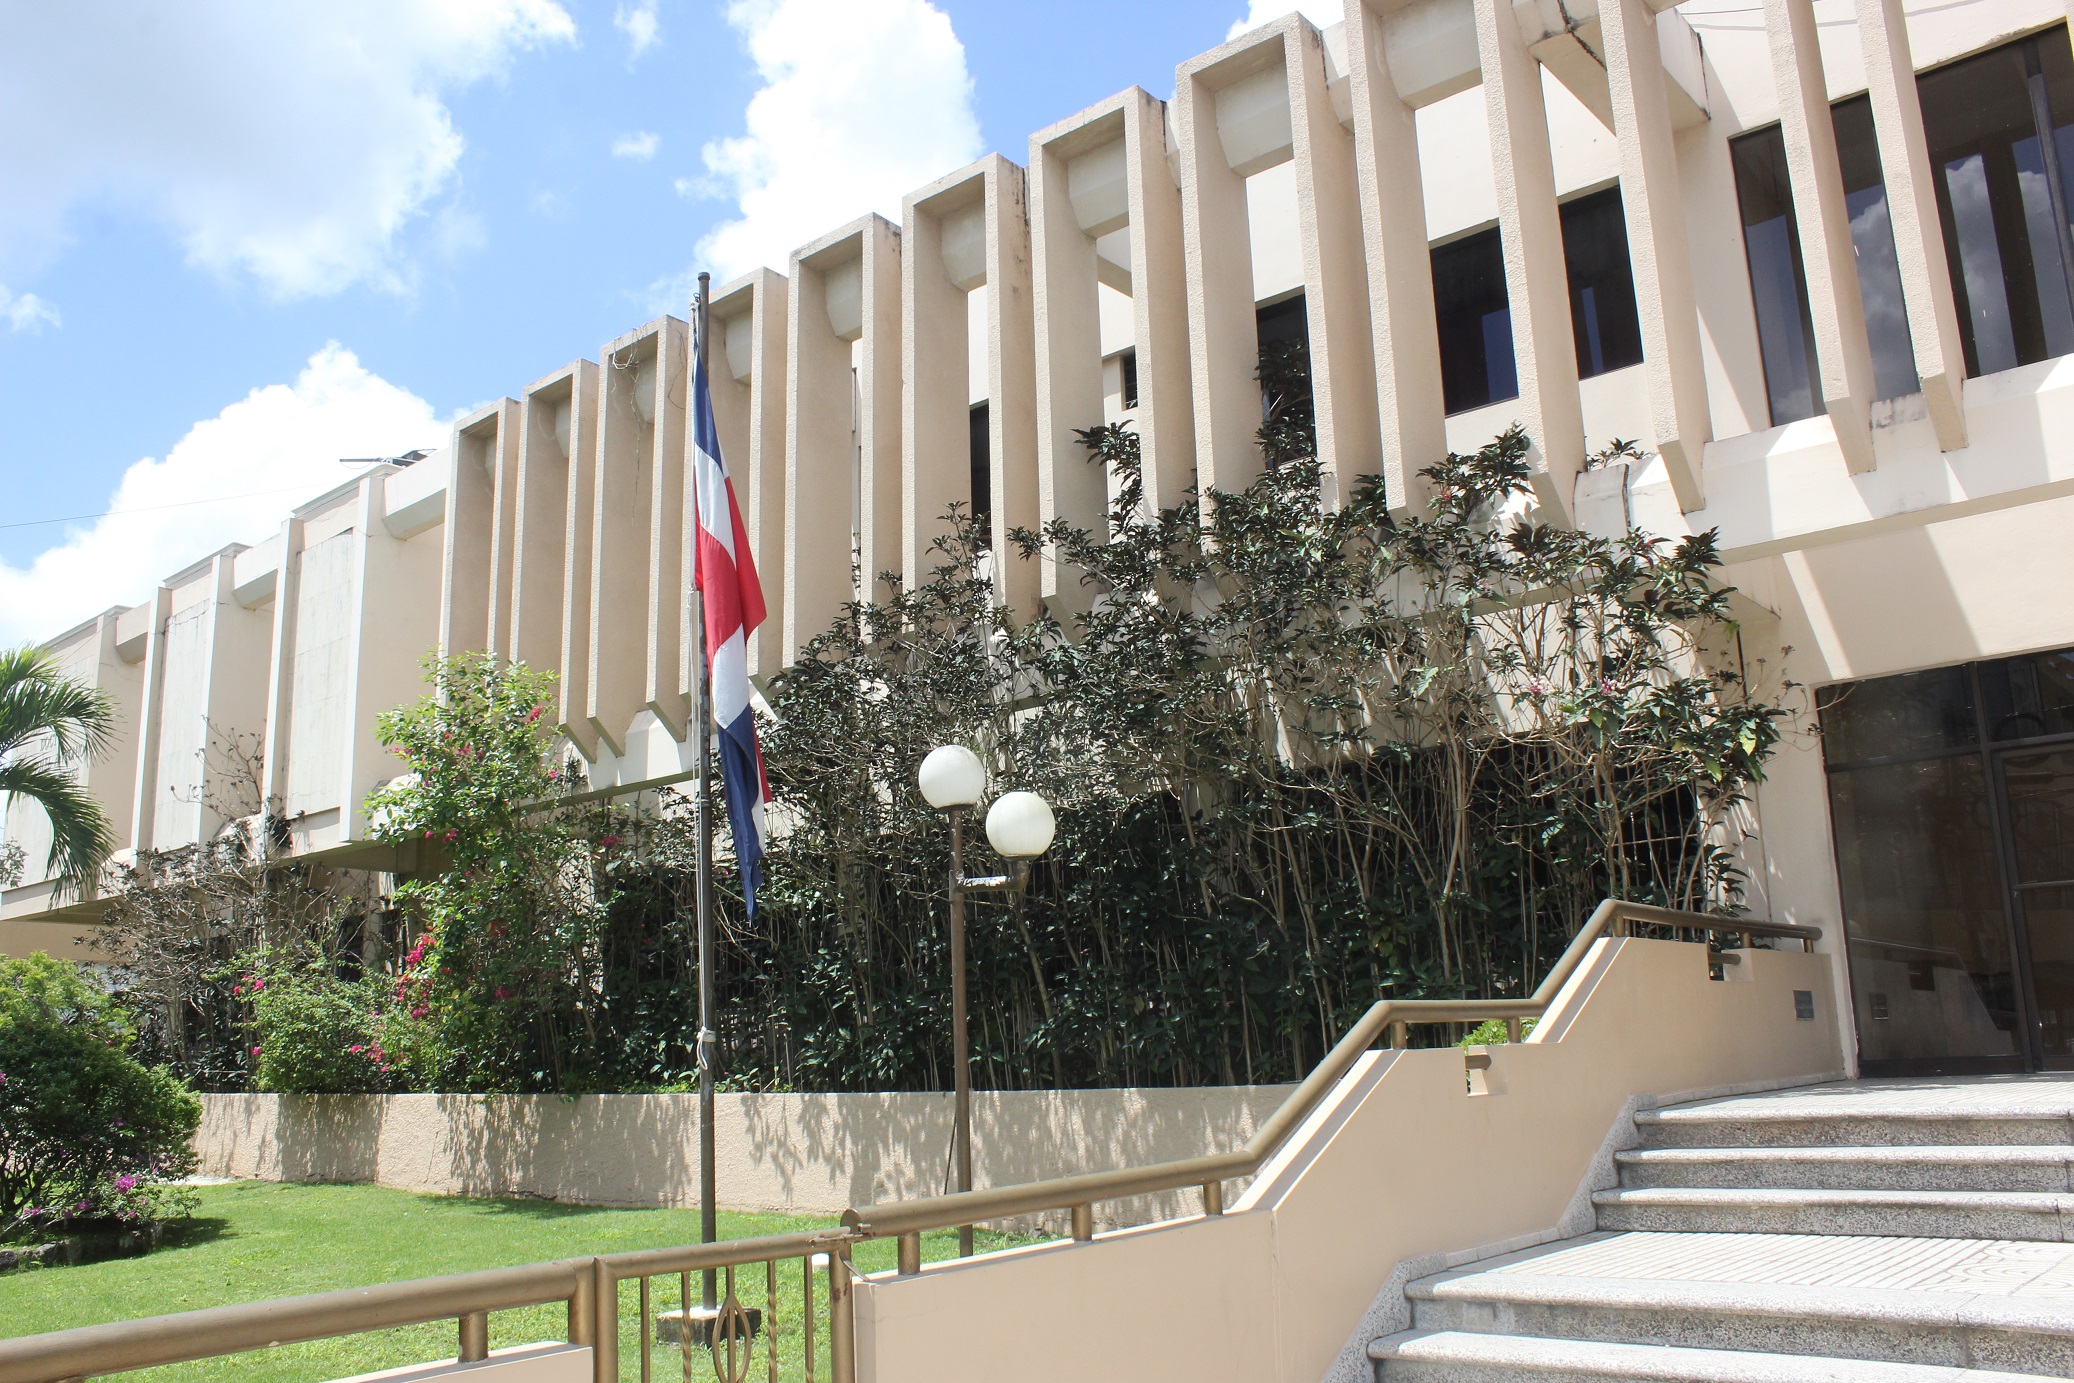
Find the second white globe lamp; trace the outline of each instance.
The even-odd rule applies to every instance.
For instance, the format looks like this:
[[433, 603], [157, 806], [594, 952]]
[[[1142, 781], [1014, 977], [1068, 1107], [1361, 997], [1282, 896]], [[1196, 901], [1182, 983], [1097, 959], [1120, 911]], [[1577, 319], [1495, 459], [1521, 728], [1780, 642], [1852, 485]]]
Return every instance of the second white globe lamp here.
[[1042, 796], [1030, 791], [1012, 791], [999, 796], [986, 816], [986, 830], [989, 842], [998, 854], [1009, 859], [1029, 859], [1042, 855], [1051, 845], [1055, 832], [1055, 819], [1052, 809]]

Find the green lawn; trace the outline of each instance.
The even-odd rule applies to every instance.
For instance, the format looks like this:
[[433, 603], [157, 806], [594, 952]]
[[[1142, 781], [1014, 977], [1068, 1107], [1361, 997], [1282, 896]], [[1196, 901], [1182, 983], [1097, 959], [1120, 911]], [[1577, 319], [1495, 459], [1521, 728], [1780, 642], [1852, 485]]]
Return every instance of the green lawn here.
[[[160, 1250], [143, 1257], [76, 1266], [20, 1270], [0, 1276], [0, 1330], [20, 1335], [233, 1303], [567, 1257], [697, 1242], [698, 1211], [607, 1209], [526, 1200], [431, 1197], [366, 1186], [242, 1183], [201, 1188], [201, 1208]], [[454, 1355], [455, 1325], [441, 1322], [126, 1375], [159, 1383], [219, 1380], [259, 1383], [309, 1383]], [[556, 1306], [496, 1314], [491, 1319], [492, 1348], [563, 1337], [565, 1308]], [[781, 1265], [780, 1354], [786, 1376], [799, 1377], [800, 1264]], [[826, 1227], [834, 1220], [722, 1212], [718, 1220], [721, 1238], [742, 1238]], [[622, 1283], [622, 1377], [638, 1379], [637, 1285]], [[736, 1290], [746, 1306], [765, 1307], [764, 1270], [746, 1268]], [[856, 1262], [865, 1271], [893, 1266], [892, 1242], [859, 1245]], [[677, 1350], [656, 1345], [654, 1377], [682, 1377]], [[955, 1253], [955, 1234], [948, 1231], [925, 1238], [925, 1258], [940, 1259]], [[676, 1306], [676, 1278], [654, 1282], [656, 1310]], [[825, 1297], [817, 1313], [818, 1377], [826, 1378]], [[760, 1341], [754, 1378], [765, 1378]], [[983, 1234], [982, 1247], [1005, 1241]], [[702, 1378], [712, 1366], [698, 1359]]]

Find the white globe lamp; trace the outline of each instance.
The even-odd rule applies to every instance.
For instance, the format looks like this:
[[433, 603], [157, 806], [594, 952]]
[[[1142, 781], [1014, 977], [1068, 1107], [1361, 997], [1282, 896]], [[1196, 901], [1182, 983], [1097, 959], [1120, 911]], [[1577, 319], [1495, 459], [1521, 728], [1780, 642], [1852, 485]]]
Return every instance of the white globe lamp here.
[[1031, 859], [1041, 855], [1050, 847], [1055, 834], [1055, 816], [1049, 804], [1037, 793], [1026, 791], [1011, 791], [1000, 796], [991, 807], [986, 817], [986, 830], [989, 842], [997, 853], [1005, 858], [1017, 860]]
[[972, 806], [978, 802], [985, 789], [985, 769], [978, 756], [970, 749], [960, 745], [945, 745], [932, 750], [924, 759], [918, 772], [918, 783], [924, 797], [931, 807], [941, 810]]

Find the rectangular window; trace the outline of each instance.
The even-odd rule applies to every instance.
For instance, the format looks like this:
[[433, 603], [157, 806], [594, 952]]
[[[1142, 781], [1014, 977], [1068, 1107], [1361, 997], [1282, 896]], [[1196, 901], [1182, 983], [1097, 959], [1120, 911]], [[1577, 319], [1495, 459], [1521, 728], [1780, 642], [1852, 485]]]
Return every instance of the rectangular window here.
[[1876, 398], [1889, 399], [1917, 392], [1920, 386], [1915, 367], [1870, 100], [1862, 95], [1834, 105], [1832, 116], [1859, 285], [1873, 363]]
[[[1798, 231], [1781, 129], [1775, 125], [1730, 141], [1772, 426], [1782, 425], [1820, 412], [1818, 369]], [[1873, 360], [1875, 397], [1898, 398], [1919, 389], [1869, 98], [1860, 95], [1832, 106], [1832, 117], [1859, 286]]]
[[1433, 248], [1431, 258], [1443, 382], [1444, 409], [1451, 415], [1517, 396], [1518, 389], [1502, 248], [1496, 227]]
[[[1494, 227], [1434, 248], [1431, 253], [1446, 413], [1454, 414], [1518, 396], [1518, 382], [1500, 232]], [[1621, 196], [1617, 187], [1567, 201], [1560, 209], [1576, 355], [1581, 379], [1640, 364], [1643, 355]]]
[[1813, 381], [1815, 351], [1782, 131], [1776, 125], [1732, 140], [1730, 146], [1772, 426], [1812, 416], [1815, 411]]
[[2055, 29], [1921, 75], [1918, 83], [1940, 214], [1970, 376], [1991, 373], [2074, 351], [2074, 234], [2070, 234], [2065, 166], [2074, 159], [2074, 122], [2074, 97], [2074, 61], [2064, 29]]
[[971, 513], [982, 525], [982, 543], [986, 542], [991, 529], [986, 524], [991, 512], [990, 419], [990, 405], [985, 401], [971, 405], [969, 413], [969, 450]]
[[[1262, 365], [1266, 366], [1270, 360], [1300, 364], [1296, 387], [1302, 393], [1308, 396], [1308, 317], [1305, 297], [1300, 291], [1293, 296], [1256, 309], [1256, 331]], [[1261, 414], [1264, 422], [1271, 418], [1275, 401], [1264, 382], [1261, 387]]]
[[1614, 187], [1562, 204], [1561, 217], [1579, 376], [1586, 378], [1642, 363], [1643, 355], [1620, 189]]
[[1121, 386], [1121, 405], [1125, 410], [1136, 408], [1139, 402], [1138, 370], [1135, 348], [1121, 352], [1119, 359]]

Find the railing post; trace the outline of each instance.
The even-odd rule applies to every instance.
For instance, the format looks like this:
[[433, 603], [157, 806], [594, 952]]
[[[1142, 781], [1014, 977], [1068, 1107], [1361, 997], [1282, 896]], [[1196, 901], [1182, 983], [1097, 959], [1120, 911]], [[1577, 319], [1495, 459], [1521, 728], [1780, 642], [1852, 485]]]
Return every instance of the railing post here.
[[1092, 1204], [1080, 1204], [1071, 1207], [1071, 1236], [1074, 1241], [1084, 1242], [1091, 1240], [1094, 1234]]
[[855, 1383], [856, 1374], [852, 1272], [848, 1244], [836, 1244], [831, 1247], [829, 1254], [829, 1324], [831, 1375], [832, 1383]]
[[1408, 1022], [1400, 1020], [1393, 1022], [1390, 1026], [1390, 1045], [1392, 1049], [1401, 1050], [1408, 1050]]
[[593, 1258], [590, 1268], [593, 1315], [593, 1376], [596, 1383], [619, 1383], [618, 1357], [617, 1281], [607, 1263], [602, 1258]]
[[1522, 1041], [1522, 1020], [1517, 1017], [1512, 1017], [1505, 1020], [1505, 1024], [1508, 1043], [1517, 1044]]
[[1204, 1216], [1220, 1216], [1225, 1212], [1222, 1180], [1214, 1180], [1203, 1183], [1201, 1189]]
[[921, 1267], [921, 1239], [918, 1231], [897, 1236], [897, 1271], [904, 1276], [918, 1275]]
[[594, 1344], [597, 1314], [594, 1296], [595, 1279], [588, 1264], [578, 1270], [577, 1280], [567, 1305], [567, 1339], [572, 1345], [587, 1346]]
[[461, 1315], [458, 1320], [458, 1341], [457, 1362], [462, 1363], [485, 1361], [488, 1355], [488, 1313], [479, 1311]]

